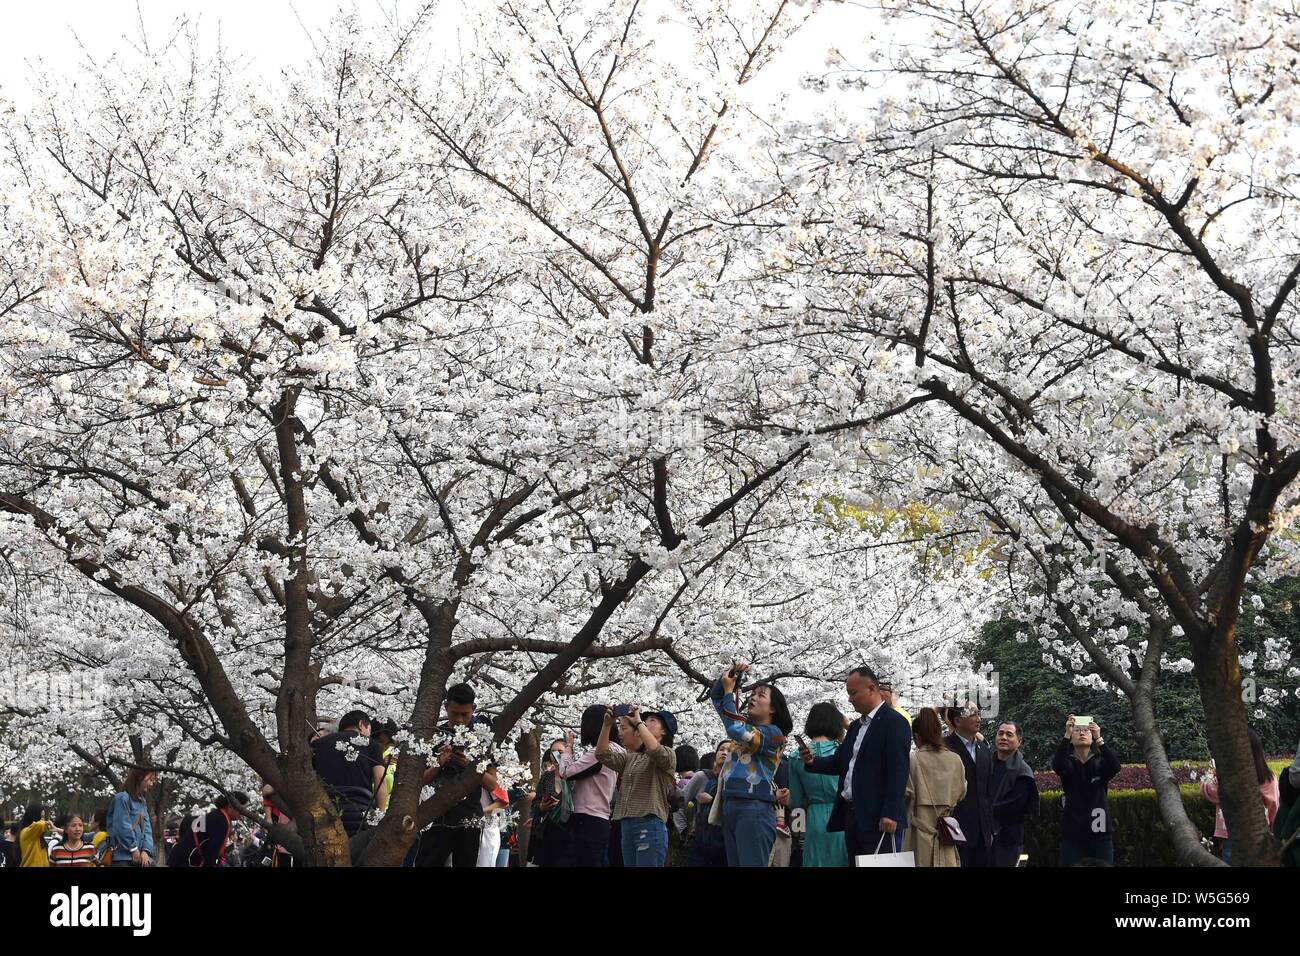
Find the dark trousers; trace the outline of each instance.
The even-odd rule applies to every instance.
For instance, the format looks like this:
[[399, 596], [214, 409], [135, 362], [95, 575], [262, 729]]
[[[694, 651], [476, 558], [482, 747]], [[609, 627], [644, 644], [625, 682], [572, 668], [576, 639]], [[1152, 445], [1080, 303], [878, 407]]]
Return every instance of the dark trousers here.
[[990, 867], [990, 855], [989, 850], [980, 835], [976, 835], [972, 838], [968, 834], [968, 843], [957, 845], [962, 868], [979, 867]]
[[850, 866], [856, 866], [856, 857], [860, 855], [870, 855], [876, 853], [878, 845], [882, 854], [893, 851], [889, 837], [882, 840], [882, 832], [877, 828], [866, 830], [860, 829], [851, 805], [846, 808], [844, 819], [845, 826], [844, 835]]
[[1013, 868], [1017, 866], [1019, 857], [1023, 852], [1023, 844], [1003, 844], [995, 842], [992, 848], [992, 867], [998, 867]]
[[473, 868], [477, 866], [478, 849], [482, 832], [480, 827], [474, 825], [472, 820], [462, 824], [436, 822], [421, 834], [415, 863], [416, 867], [445, 867], [450, 856], [454, 868]]
[[1072, 866], [1085, 858], [1100, 860], [1109, 865], [1114, 865], [1114, 851], [1112, 839], [1109, 835], [1095, 835], [1083, 840], [1074, 840], [1062, 838], [1060, 845], [1060, 866]]
[[624, 866], [622, 852], [622, 819], [610, 821], [610, 837], [607, 847], [606, 866], [620, 868]]
[[603, 867], [607, 866], [606, 855], [611, 830], [609, 820], [591, 815], [574, 813], [569, 819], [569, 832], [572, 840], [573, 858], [573, 865], [579, 867]]
[[[536, 864], [541, 867], [571, 867], [575, 865], [573, 840], [569, 825], [565, 825], [553, 820], [547, 820], [540, 835], [541, 839], [538, 850], [534, 857]], [[538, 837], [535, 824], [534, 840]], [[574, 818], [570, 817], [570, 825]]]
[[[715, 868], [728, 866], [725, 843], [720, 827], [708, 824], [706, 820], [697, 819], [695, 833], [688, 850], [688, 867], [700, 867]], [[707, 805], [700, 808], [696, 813], [707, 813]]]

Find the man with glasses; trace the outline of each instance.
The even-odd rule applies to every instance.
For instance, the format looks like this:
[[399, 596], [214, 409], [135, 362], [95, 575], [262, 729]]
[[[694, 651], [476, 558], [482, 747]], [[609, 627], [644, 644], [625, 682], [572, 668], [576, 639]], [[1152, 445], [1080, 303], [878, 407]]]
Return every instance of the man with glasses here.
[[949, 709], [948, 721], [952, 731], [945, 740], [948, 747], [962, 759], [967, 783], [966, 795], [952, 811], [967, 841], [958, 847], [962, 868], [990, 866], [990, 851], [994, 830], [989, 789], [993, 761], [988, 746], [979, 736], [981, 712], [975, 703]]

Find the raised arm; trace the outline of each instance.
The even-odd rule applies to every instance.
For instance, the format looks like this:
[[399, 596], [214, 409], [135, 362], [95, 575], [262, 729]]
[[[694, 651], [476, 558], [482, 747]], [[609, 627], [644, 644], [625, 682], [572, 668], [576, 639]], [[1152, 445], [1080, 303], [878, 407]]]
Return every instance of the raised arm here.
[[[714, 684], [711, 691], [712, 703], [722, 722], [727, 736], [734, 741], [740, 752], [752, 754], [774, 754], [782, 745], [777, 728], [770, 725], [755, 728], [736, 708], [734, 694], [737, 680], [729, 669]], [[737, 675], [748, 669], [748, 665], [742, 662], [733, 666]]]

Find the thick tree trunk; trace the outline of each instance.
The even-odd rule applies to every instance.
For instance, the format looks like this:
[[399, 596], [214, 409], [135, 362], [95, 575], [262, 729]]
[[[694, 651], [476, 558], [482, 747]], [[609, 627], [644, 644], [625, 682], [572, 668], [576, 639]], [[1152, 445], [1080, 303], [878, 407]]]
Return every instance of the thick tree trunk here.
[[1244, 866], [1280, 866], [1280, 847], [1268, 828], [1247, 729], [1247, 716], [1243, 693], [1234, 623], [1225, 623], [1200, 640], [1193, 640], [1196, 670], [1206, 721], [1206, 734], [1216, 765], [1222, 811], [1231, 836], [1233, 864]]
[[334, 806], [316, 779], [306, 780], [290, 773], [286, 778], [286, 785], [280, 795], [289, 808], [303, 846], [305, 857], [300, 863], [307, 866], [346, 867], [352, 864], [346, 832]]

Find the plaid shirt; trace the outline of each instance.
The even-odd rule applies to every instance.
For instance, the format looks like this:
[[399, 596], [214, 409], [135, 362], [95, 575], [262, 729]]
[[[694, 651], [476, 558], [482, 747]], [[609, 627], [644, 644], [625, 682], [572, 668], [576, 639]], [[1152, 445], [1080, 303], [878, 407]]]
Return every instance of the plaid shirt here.
[[670, 748], [661, 746], [653, 752], [630, 752], [612, 750], [597, 754], [597, 761], [621, 774], [617, 801], [611, 819], [616, 820], [654, 815], [666, 823], [669, 816], [667, 797], [669, 789], [675, 786], [675, 752]]

